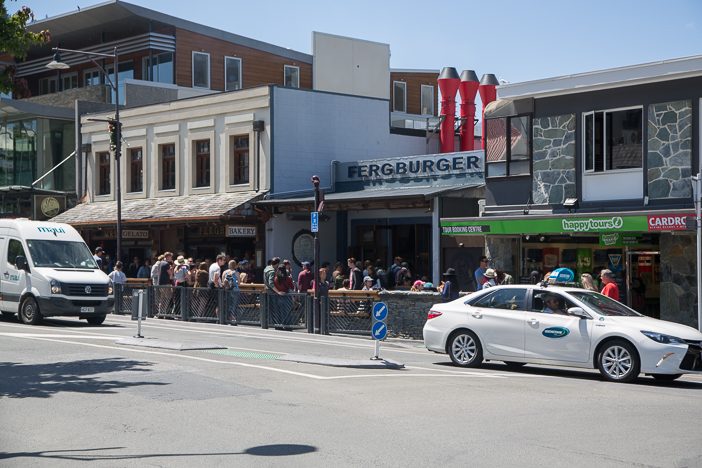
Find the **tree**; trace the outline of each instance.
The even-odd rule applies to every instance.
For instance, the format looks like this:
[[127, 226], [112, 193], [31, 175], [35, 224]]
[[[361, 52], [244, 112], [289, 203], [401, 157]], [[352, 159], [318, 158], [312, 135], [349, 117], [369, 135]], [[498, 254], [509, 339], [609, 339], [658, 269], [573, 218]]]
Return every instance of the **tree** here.
[[[12, 15], [9, 15], [5, 4], [5, 0], [0, 0], [0, 55], [4, 55], [7, 61], [14, 59], [24, 59], [30, 47], [48, 42], [50, 38], [49, 32], [46, 30], [36, 33], [31, 32], [26, 29], [27, 22], [34, 19], [34, 15], [30, 8], [24, 6]], [[12, 65], [6, 65], [4, 70], [0, 71], [0, 92], [9, 92], [13, 90], [14, 86], [14, 79], [15, 67]]]

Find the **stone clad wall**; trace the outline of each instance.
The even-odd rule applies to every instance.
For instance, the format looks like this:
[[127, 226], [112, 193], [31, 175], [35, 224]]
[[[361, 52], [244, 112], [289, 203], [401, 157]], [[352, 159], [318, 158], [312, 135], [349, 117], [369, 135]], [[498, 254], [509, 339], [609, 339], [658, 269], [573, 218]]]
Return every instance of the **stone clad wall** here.
[[687, 100], [650, 105], [648, 109], [648, 140], [647, 167], [648, 195], [650, 199], [687, 198], [692, 196], [691, 180], [692, 138], [692, 110], [691, 101]]
[[696, 244], [696, 239], [694, 235], [684, 235], [660, 234], [661, 267], [660, 278], [660, 296], [661, 303], [660, 318], [666, 320], [684, 324], [697, 328]]
[[387, 304], [388, 308], [388, 316], [387, 320], [388, 332], [388, 337], [395, 338], [400, 338], [423, 339], [422, 330], [427, 319], [427, 315], [433, 304], [443, 302], [440, 293], [422, 292], [417, 293], [405, 291], [381, 291], [377, 299]]
[[576, 197], [575, 142], [575, 134], [576, 118], [573, 113], [559, 116], [537, 118], [533, 119], [533, 177], [532, 200], [534, 204], [562, 205], [566, 198]]

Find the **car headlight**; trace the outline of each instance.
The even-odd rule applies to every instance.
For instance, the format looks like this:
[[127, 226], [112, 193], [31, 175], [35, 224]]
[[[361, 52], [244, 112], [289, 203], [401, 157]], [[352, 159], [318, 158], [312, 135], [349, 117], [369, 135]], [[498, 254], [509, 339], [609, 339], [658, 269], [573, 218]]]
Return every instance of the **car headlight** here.
[[654, 341], [664, 344], [687, 344], [683, 339], [673, 336], [651, 331], [647, 331], [641, 330], [641, 333]]
[[111, 281], [108, 286], [107, 293], [108, 295], [112, 295], [113, 293], [113, 285]]
[[61, 289], [61, 283], [56, 280], [52, 279], [50, 282], [51, 292], [53, 294], [61, 294], [62, 290]]

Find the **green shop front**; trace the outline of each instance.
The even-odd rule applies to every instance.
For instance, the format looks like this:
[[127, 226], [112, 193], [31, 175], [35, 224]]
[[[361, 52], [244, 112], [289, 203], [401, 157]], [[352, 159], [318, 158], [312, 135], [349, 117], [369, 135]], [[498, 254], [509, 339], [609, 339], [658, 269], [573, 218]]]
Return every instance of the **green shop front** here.
[[511, 274], [517, 283], [532, 283], [558, 267], [569, 267], [579, 276], [583, 273], [590, 273], [597, 279], [600, 270], [607, 268], [615, 272], [623, 302], [645, 315], [688, 323], [686, 317], [678, 315], [691, 304], [682, 304], [678, 301], [696, 301], [695, 268], [696, 251], [694, 231], [688, 230], [687, 219], [694, 216], [693, 211], [663, 212], [645, 212], [544, 215], [536, 215], [466, 218], [445, 218], [440, 221], [442, 238], [451, 238], [451, 244], [466, 245], [476, 236], [484, 236], [486, 253], [491, 259], [491, 266]]

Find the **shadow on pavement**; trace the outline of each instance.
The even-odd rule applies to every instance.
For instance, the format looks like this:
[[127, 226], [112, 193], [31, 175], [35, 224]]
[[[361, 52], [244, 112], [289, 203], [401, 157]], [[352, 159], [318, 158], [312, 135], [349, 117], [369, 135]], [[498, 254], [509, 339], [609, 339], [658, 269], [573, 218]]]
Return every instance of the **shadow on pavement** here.
[[47, 398], [61, 392], [90, 393], [104, 394], [115, 393], [117, 389], [146, 385], [168, 385], [162, 382], [140, 382], [102, 379], [107, 374], [117, 372], [147, 372], [152, 364], [148, 362], [114, 358], [104, 359], [82, 360], [66, 362], [31, 364], [25, 364], [9, 362], [0, 362], [0, 397], [19, 398]]
[[109, 447], [86, 449], [63, 450], [28, 452], [0, 452], [0, 459], [25, 458], [37, 458], [82, 461], [102, 461], [136, 459], [182, 457], [194, 457], [240, 455], [264, 456], [269, 457], [300, 455], [317, 451], [316, 447], [308, 445], [296, 444], [274, 444], [252, 447], [241, 452], [187, 453], [172, 453], [138, 454], [112, 455], [95, 453], [99, 451], [124, 449], [126, 447]]

